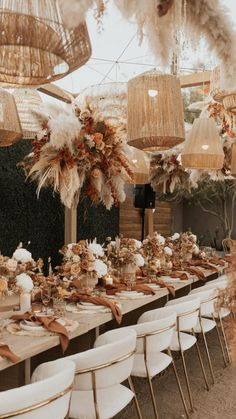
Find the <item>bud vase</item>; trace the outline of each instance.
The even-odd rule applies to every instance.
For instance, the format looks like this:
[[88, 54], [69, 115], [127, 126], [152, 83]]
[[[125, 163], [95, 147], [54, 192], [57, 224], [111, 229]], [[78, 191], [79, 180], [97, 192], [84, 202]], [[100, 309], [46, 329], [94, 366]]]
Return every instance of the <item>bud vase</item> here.
[[88, 272], [89, 273], [84, 274], [80, 276], [80, 281], [81, 287], [84, 291], [88, 292], [92, 292], [95, 287], [96, 286], [98, 282], [98, 278], [96, 274]]
[[30, 311], [31, 309], [31, 293], [27, 292], [22, 292], [20, 295], [20, 311], [23, 312]]
[[127, 290], [132, 290], [132, 288], [135, 284], [136, 278], [136, 268], [137, 268], [135, 264], [130, 264], [132, 263], [121, 266], [121, 282], [124, 282], [127, 286]]

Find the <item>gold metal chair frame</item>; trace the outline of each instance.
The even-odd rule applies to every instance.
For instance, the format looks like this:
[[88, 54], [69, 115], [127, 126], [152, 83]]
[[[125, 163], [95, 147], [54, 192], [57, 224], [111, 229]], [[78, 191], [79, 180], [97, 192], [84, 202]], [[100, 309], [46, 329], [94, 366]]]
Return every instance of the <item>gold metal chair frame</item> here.
[[28, 413], [35, 410], [45, 406], [51, 403], [64, 396], [68, 393], [72, 391], [72, 385], [70, 385], [70, 386], [55, 395], [54, 395], [47, 399], [33, 405], [22, 408], [15, 411], [10, 412], [2, 414], [0, 414], [0, 419], [3, 419], [15, 417], [23, 414]]
[[[144, 341], [144, 360], [147, 377], [150, 391], [153, 408], [155, 416], [156, 419], [160, 418], [159, 417], [153, 388], [152, 382], [152, 378], [149, 373], [148, 369], [147, 358], [147, 338], [151, 336], [157, 335], [169, 330], [173, 329], [176, 327], [176, 323], [173, 324], [169, 326], [146, 334], [142, 334], [137, 336], [137, 339], [143, 339]], [[187, 418], [189, 418], [188, 409], [186, 403], [181, 385], [175, 364], [173, 358], [172, 354], [170, 349], [168, 347], [168, 353], [172, 360], [171, 362], [180, 394], [186, 415]]]
[[[80, 375], [88, 373], [91, 373], [92, 377], [92, 384], [93, 398], [95, 410], [95, 413], [96, 419], [100, 419], [97, 390], [96, 383], [96, 372], [102, 369], [109, 367], [118, 363], [126, 360], [133, 356], [135, 352], [135, 350], [131, 352], [112, 361], [98, 365], [95, 367], [91, 368], [87, 368], [79, 370], [76, 370], [75, 375]], [[142, 416], [138, 401], [136, 394], [131, 377], [132, 376], [128, 377], [128, 382], [130, 389], [134, 394], [134, 398], [137, 415], [139, 419], [142, 419]]]
[[[186, 312], [177, 314], [177, 334], [180, 351], [184, 374], [188, 393], [191, 411], [193, 411], [193, 402], [191, 389], [185, 361], [184, 352], [182, 349], [181, 345], [180, 332], [180, 319], [194, 313], [199, 312], [199, 308]], [[203, 362], [200, 350], [198, 343], [196, 339], [196, 343], [195, 343], [200, 364], [204, 380], [206, 385], [206, 389], [209, 390], [209, 387]], [[191, 330], [191, 334], [196, 338], [195, 333], [193, 327]]]

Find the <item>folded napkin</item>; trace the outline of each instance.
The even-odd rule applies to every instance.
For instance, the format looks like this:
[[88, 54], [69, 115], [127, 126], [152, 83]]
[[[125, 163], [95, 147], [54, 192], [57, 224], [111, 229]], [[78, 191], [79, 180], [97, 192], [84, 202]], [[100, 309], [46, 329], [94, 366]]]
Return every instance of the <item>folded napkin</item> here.
[[198, 266], [203, 268], [207, 270], [212, 270], [210, 271], [218, 272], [218, 269], [214, 266], [207, 262], [199, 260], [195, 261], [191, 261], [190, 266], [190, 267], [194, 266]]
[[20, 360], [20, 359], [17, 355], [13, 353], [7, 344], [3, 343], [0, 342], [0, 356], [6, 357], [8, 359], [13, 363], [19, 362]]
[[211, 263], [215, 265], [221, 266], [225, 266], [225, 262], [223, 258], [215, 257], [214, 258], [210, 258], [209, 261]]
[[[152, 283], [158, 285], [162, 288], [167, 288], [172, 295], [175, 296], [175, 290], [173, 286], [168, 284], [164, 280], [157, 278], [156, 280], [152, 279]], [[139, 287], [143, 287], [143, 292], [148, 293], [150, 294], [152, 290], [152, 294], [155, 294], [155, 292], [152, 288], [147, 285], [136, 284], [135, 290], [140, 291], [141, 291], [141, 288]], [[147, 281], [147, 279], [146, 280], [142, 280], [139, 282]], [[138, 286], [138, 290], [137, 288]]]
[[167, 275], [171, 277], [172, 278], [179, 278], [181, 280], [188, 280], [188, 275], [186, 274], [187, 273], [182, 271], [176, 270], [172, 271], [171, 271], [166, 274]]
[[154, 282], [162, 288], [167, 288], [170, 293], [174, 298], [175, 296], [175, 288], [171, 285], [170, 285], [163, 280], [162, 279], [158, 279]]
[[[155, 295], [155, 291], [152, 288], [145, 284], [146, 281], [144, 280], [140, 280], [142, 281], [138, 281], [138, 283], [133, 286], [132, 287], [132, 291], [133, 291], [141, 292], [148, 295], [149, 294]], [[109, 295], [113, 295], [117, 292], [123, 291], [127, 291], [127, 285], [125, 284], [114, 284], [112, 285], [107, 285], [105, 286], [107, 294]]]
[[70, 301], [77, 302], [81, 301], [84, 302], [88, 302], [97, 305], [102, 305], [106, 307], [110, 308], [117, 322], [120, 324], [122, 319], [122, 314], [120, 308], [113, 302], [103, 297], [90, 295], [91, 294], [81, 294], [77, 292], [74, 292], [70, 298]]
[[197, 279], [205, 280], [206, 278], [204, 274], [199, 268], [191, 266], [192, 267], [188, 266], [184, 266], [184, 270], [187, 272], [188, 272], [193, 275], [195, 275], [199, 278]]
[[57, 323], [57, 318], [53, 316], [35, 316], [35, 314], [30, 312], [26, 312], [26, 313], [14, 315], [10, 318], [17, 321], [26, 320], [30, 321], [38, 325], [42, 326], [47, 330], [58, 334], [60, 339], [60, 343], [62, 348], [63, 353], [65, 352], [68, 346], [69, 342], [68, 332], [67, 331], [65, 327], [58, 322]]

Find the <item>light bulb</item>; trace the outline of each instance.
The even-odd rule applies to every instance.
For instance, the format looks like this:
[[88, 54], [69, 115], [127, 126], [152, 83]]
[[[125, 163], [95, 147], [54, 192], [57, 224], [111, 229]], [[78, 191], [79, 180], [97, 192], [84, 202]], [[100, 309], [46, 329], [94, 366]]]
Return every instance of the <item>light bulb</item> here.
[[137, 163], [137, 159], [132, 159], [132, 161], [134, 164]]
[[209, 145], [207, 144], [205, 144], [200, 147], [204, 150], [208, 150], [209, 149]]
[[151, 97], [153, 97], [157, 96], [158, 92], [158, 91], [153, 89], [149, 89], [148, 91], [148, 95]]

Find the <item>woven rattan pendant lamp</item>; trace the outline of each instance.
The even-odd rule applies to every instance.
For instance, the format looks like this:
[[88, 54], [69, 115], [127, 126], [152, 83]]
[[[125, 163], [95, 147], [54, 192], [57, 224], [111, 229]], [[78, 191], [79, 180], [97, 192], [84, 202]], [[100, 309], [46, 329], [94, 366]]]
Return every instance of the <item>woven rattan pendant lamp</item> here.
[[156, 71], [149, 71], [135, 77], [128, 82], [128, 101], [127, 120], [128, 142], [130, 145], [143, 150], [162, 150], [171, 148], [184, 141], [184, 124], [183, 103], [181, 95], [181, 88], [179, 79], [173, 75], [164, 75], [160, 74]]
[[236, 114], [236, 91], [227, 91], [222, 89], [221, 84], [221, 70], [220, 66], [218, 66], [212, 71], [210, 81], [210, 93], [214, 100], [218, 102], [223, 103], [224, 108], [228, 111], [232, 113]]
[[15, 100], [18, 113], [22, 129], [24, 139], [34, 139], [36, 135], [42, 128], [40, 123], [34, 112], [38, 111], [42, 106], [42, 100], [39, 94], [36, 89], [22, 88], [14, 89], [13, 94]]
[[216, 124], [212, 118], [196, 118], [194, 121], [193, 126], [185, 145], [181, 155], [182, 164], [185, 168], [209, 170], [220, 170], [223, 166], [224, 158], [224, 154], [217, 128]]
[[148, 183], [149, 177], [150, 165], [150, 161], [149, 157], [147, 153], [134, 147], [129, 146], [129, 152], [127, 156], [130, 163], [131, 169], [133, 173], [133, 177], [131, 181], [127, 183], [134, 184], [144, 184]]
[[83, 65], [91, 57], [91, 47], [86, 25], [82, 23], [72, 30], [65, 27], [62, 20], [57, 0], [0, 0], [0, 82], [10, 84], [33, 85], [39, 85], [51, 82], [61, 78]]
[[12, 94], [3, 89], [0, 89], [0, 147], [9, 146], [17, 141], [22, 138], [22, 132], [19, 118], [14, 98]]

